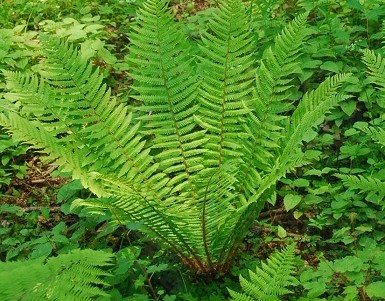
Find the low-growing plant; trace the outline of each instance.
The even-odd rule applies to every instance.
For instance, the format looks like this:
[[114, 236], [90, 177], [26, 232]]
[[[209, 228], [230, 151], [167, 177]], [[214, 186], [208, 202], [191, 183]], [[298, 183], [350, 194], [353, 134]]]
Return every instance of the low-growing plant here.
[[1, 128], [0, 131], [0, 197], [2, 197], [6, 191], [6, 187], [10, 184], [12, 177], [14, 176], [20, 179], [24, 177], [27, 167], [24, 161], [18, 161], [17, 158], [25, 154], [27, 150], [26, 146], [21, 145], [17, 142], [13, 141], [10, 136], [5, 133], [1, 134]]
[[[376, 244], [374, 240], [363, 238], [358, 243], [360, 249], [353, 255], [347, 256], [331, 261], [323, 257], [317, 269], [309, 267], [301, 274], [300, 281], [306, 290], [305, 297], [298, 299], [303, 301], [308, 300], [369, 300], [380, 300], [385, 297], [384, 264], [385, 253], [383, 247]], [[326, 296], [327, 299], [321, 298]]]
[[[384, 198], [385, 196], [385, 182], [380, 178], [374, 176], [354, 175], [350, 175], [338, 174], [337, 176], [343, 180], [346, 186], [353, 190], [357, 189], [361, 192], [367, 194], [367, 199], [373, 202], [377, 202], [382, 204], [383, 208], [385, 208]], [[376, 55], [374, 51], [366, 50], [363, 57], [364, 62], [368, 68], [369, 77], [371, 82], [378, 86], [382, 95], [385, 95], [385, 59], [379, 54]], [[362, 130], [378, 143], [383, 146], [385, 145], [385, 132], [384, 123], [382, 122], [382, 118], [378, 118], [376, 123], [374, 119], [375, 126], [365, 127]]]

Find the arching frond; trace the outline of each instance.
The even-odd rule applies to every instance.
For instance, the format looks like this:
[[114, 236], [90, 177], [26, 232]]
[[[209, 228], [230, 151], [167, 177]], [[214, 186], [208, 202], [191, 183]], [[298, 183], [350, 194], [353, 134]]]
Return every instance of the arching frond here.
[[239, 188], [242, 176], [239, 172], [240, 165], [243, 161], [245, 151], [244, 142], [249, 136], [246, 119], [250, 111], [248, 105], [251, 95], [252, 86], [254, 77], [253, 38], [242, 1], [235, 1], [220, 1], [219, 8], [213, 15], [208, 24], [209, 30], [203, 35], [200, 47], [200, 60], [198, 66], [198, 72], [202, 81], [198, 95], [199, 109], [195, 116], [198, 123], [206, 132], [205, 138], [209, 138], [205, 144], [207, 151], [203, 154], [205, 170], [199, 174], [197, 186], [203, 187], [199, 191], [199, 207], [202, 211], [202, 228], [206, 252], [210, 255], [208, 259], [209, 263], [216, 262], [220, 265], [226, 260], [235, 240], [240, 237], [228, 234], [237, 231], [235, 227], [244, 209], [239, 205]]
[[[147, 181], [158, 167], [149, 154], [149, 150], [143, 150], [144, 142], [138, 134], [139, 123], [132, 123], [132, 116], [125, 105], [121, 104], [114, 98], [110, 96], [110, 92], [103, 83], [103, 79], [98, 70], [94, 70], [91, 64], [82, 60], [80, 55], [74, 47], [62, 41], [53, 38], [43, 37], [47, 58], [44, 64], [42, 73], [46, 82], [51, 85], [58, 103], [58, 110], [61, 116], [61, 120], [69, 122], [72, 126], [71, 131], [65, 140], [74, 140], [79, 138], [92, 156], [85, 159], [93, 160], [93, 169], [107, 173], [115, 173], [132, 181], [140, 182]], [[71, 134], [76, 136], [71, 139]]]
[[[30, 76], [6, 72], [7, 78], [13, 93], [17, 95], [22, 107], [21, 113], [31, 119], [37, 120], [44, 129], [52, 135], [60, 135], [60, 140], [64, 143], [71, 144], [74, 153], [82, 157], [82, 167], [87, 171], [95, 170], [103, 174], [114, 173], [134, 183], [145, 186], [148, 192], [152, 191], [158, 195], [165, 195], [169, 193], [169, 189], [161, 189], [156, 190], [152, 187], [161, 183], [164, 188], [168, 180], [163, 173], [158, 173], [156, 177], [152, 178], [159, 165], [154, 162], [149, 150], [144, 148], [145, 142], [138, 133], [140, 124], [132, 121], [132, 115], [125, 106], [110, 96], [110, 92], [102, 82], [102, 77], [98, 70], [94, 70], [91, 64], [82, 60], [80, 54], [72, 45], [54, 38], [42, 37], [46, 57], [42, 69], [43, 79], [38, 80], [36, 76]], [[30, 116], [35, 107], [42, 107], [44, 111], [38, 110]], [[24, 131], [20, 127], [18, 131]]]
[[169, 246], [187, 263], [191, 266], [197, 265], [193, 262], [198, 262], [196, 269], [204, 270], [203, 266], [199, 266], [199, 259], [206, 256], [202, 244], [202, 238], [200, 218], [200, 213], [191, 199], [187, 198], [172, 196], [165, 198], [160, 201], [152, 197], [144, 191], [138, 191], [134, 185], [119, 178], [112, 176], [100, 175], [95, 177], [108, 195], [108, 197], [96, 199], [78, 200], [72, 206], [86, 206], [89, 208], [106, 208], [110, 210], [115, 218], [120, 222], [129, 221], [134, 221], [142, 224], [145, 232], [155, 238], [161, 243]]
[[377, 127], [370, 127], [366, 128], [363, 128], [362, 131], [371, 136], [371, 138], [383, 146], [385, 146], [385, 131], [383, 128]]
[[291, 108], [290, 92], [292, 77], [298, 70], [297, 60], [300, 54], [300, 50], [304, 39], [306, 35], [305, 27], [307, 14], [302, 14], [296, 18], [282, 30], [282, 31], [275, 39], [274, 45], [266, 50], [264, 54], [256, 74], [256, 81], [250, 106], [253, 110], [249, 117], [248, 126], [251, 136], [245, 143], [245, 147], [248, 151], [245, 157], [245, 163], [242, 168], [243, 182], [243, 189], [247, 199], [253, 193], [261, 180], [262, 175], [256, 172], [255, 166], [262, 172], [268, 172], [274, 162], [274, 154], [279, 146], [278, 143], [282, 136], [284, 120], [288, 118], [283, 114]]
[[220, 262], [223, 256], [231, 243], [228, 239], [228, 235], [234, 228], [239, 217], [240, 211], [233, 204], [237, 194], [236, 190], [237, 184], [237, 164], [231, 161], [225, 163], [215, 171], [211, 168], [207, 170], [211, 175], [201, 175], [201, 181], [197, 181], [197, 185], [199, 193], [202, 197], [199, 201], [198, 205], [198, 209], [201, 214], [201, 222], [202, 232], [205, 250], [210, 266], [215, 262]]
[[317, 89], [305, 94], [290, 118], [288, 124], [282, 133], [282, 137], [280, 141], [280, 151], [276, 157], [274, 164], [269, 173], [261, 179], [258, 190], [250, 197], [250, 201], [258, 200], [271, 186], [289, 171], [305, 164], [300, 147], [307, 133], [311, 128], [320, 124], [327, 112], [339, 103], [350, 97], [337, 91], [344, 80], [350, 76], [349, 74], [340, 74], [326, 79]]
[[65, 171], [71, 171], [73, 178], [80, 179], [83, 186], [89, 188], [97, 194], [101, 195], [104, 193], [88, 174], [88, 169], [84, 166], [83, 157], [80, 152], [70, 143], [63, 143], [49, 132], [44, 127], [39, 121], [31, 121], [24, 118], [13, 112], [7, 112], [9, 113], [0, 114], [0, 124], [7, 130], [12, 132], [15, 137], [20, 140], [30, 144], [41, 152], [49, 154], [49, 159], [59, 166]]
[[282, 149], [281, 160], [284, 163], [290, 161], [292, 157], [296, 152], [304, 139], [307, 132], [313, 127], [320, 124], [327, 112], [339, 103], [349, 98], [349, 96], [338, 92], [338, 89], [342, 84], [350, 75], [348, 74], [338, 74], [334, 76], [327, 78], [317, 89], [305, 94], [290, 118], [290, 124], [285, 128], [284, 136], [280, 144]]

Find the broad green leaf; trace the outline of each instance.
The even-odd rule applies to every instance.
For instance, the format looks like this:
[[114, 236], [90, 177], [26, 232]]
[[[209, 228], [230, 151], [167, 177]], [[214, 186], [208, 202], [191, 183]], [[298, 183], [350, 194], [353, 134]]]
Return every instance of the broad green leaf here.
[[369, 284], [366, 288], [366, 292], [370, 298], [376, 297], [379, 298], [385, 298], [385, 281], [379, 281]]
[[297, 210], [296, 209], [293, 213], [293, 215], [295, 219], [299, 219], [303, 214], [304, 213]]
[[47, 243], [39, 244], [35, 247], [35, 249], [31, 254], [30, 258], [33, 259], [41, 257], [46, 257], [50, 255], [52, 251], [52, 246], [51, 242], [45, 242]]
[[147, 272], [150, 274], [157, 273], [155, 272], [160, 272], [166, 270], [168, 268], [168, 264], [164, 263], [163, 263], [156, 265], [152, 265], [147, 268]]
[[283, 238], [287, 237], [287, 232], [282, 226], [278, 225], [278, 229], [277, 233], [279, 238]]
[[300, 195], [289, 194], [284, 197], [284, 204], [286, 211], [288, 211], [292, 209], [298, 205], [301, 201], [302, 199]]
[[346, 102], [342, 102], [341, 104], [341, 108], [344, 112], [346, 115], [351, 116], [354, 112], [356, 108], [356, 101], [350, 101]]
[[309, 187], [310, 183], [309, 180], [303, 178], [299, 178], [299, 179], [294, 180], [292, 184], [297, 187]]
[[336, 73], [342, 72], [341, 71], [342, 63], [340, 62], [337, 63], [332, 61], [326, 61], [319, 67], [323, 70], [330, 71]]
[[49, 217], [50, 211], [51, 210], [47, 207], [44, 206], [40, 208], [41, 213], [44, 219], [48, 219]]

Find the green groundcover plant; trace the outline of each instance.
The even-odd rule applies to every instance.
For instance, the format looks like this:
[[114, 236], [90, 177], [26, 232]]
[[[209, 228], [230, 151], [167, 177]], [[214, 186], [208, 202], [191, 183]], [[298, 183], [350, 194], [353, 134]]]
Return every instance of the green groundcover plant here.
[[138, 11], [135, 24], [129, 35], [130, 40], [128, 61], [133, 82], [133, 97], [142, 104], [132, 109], [124, 101], [111, 96], [99, 71], [83, 58], [74, 45], [47, 35], [40, 36], [44, 56], [39, 65], [39, 75], [4, 71], [8, 89], [6, 109], [0, 114], [0, 124], [20, 140], [47, 154], [49, 159], [90, 189], [98, 197], [74, 202], [74, 206], [86, 206], [98, 214], [107, 208], [119, 222], [136, 221], [143, 232], [152, 236], [178, 254], [182, 261], [198, 273], [211, 274], [229, 270], [240, 242], [268, 199], [273, 196], [276, 182], [289, 171], [306, 163], [307, 159], [301, 148], [302, 142], [311, 128], [319, 125], [328, 111], [350, 96], [337, 91], [350, 74], [340, 74], [327, 78], [315, 90], [305, 93], [297, 104], [292, 97], [293, 86], [292, 80], [301, 70], [298, 64], [302, 46], [307, 35], [306, 24], [307, 14], [301, 14], [285, 27], [259, 61], [255, 60], [254, 52], [257, 47], [242, 1], [221, 1], [209, 22], [207, 30], [199, 41], [199, 52], [191, 51], [191, 41], [186, 38], [164, 0], [148, 0]]
[[[385, 194], [385, 182], [373, 176], [351, 175], [346, 175], [338, 174], [337, 176], [342, 179], [346, 186], [351, 189], [357, 189], [362, 193], [366, 193], [369, 200], [381, 203], [384, 210], [385, 206], [384, 200]], [[372, 83], [377, 85], [383, 96], [385, 94], [385, 59], [380, 54], [376, 54], [374, 51], [368, 50], [363, 51], [363, 61], [368, 68], [369, 78]], [[362, 130], [375, 140], [375, 141], [383, 146], [385, 145], [385, 132], [383, 118], [382, 116], [377, 126], [366, 127]]]
[[299, 281], [292, 275], [295, 268], [295, 244], [291, 244], [286, 248], [276, 253], [271, 254], [267, 260], [267, 262], [262, 262], [262, 268], [257, 267], [255, 272], [249, 270], [249, 274], [250, 280], [243, 278], [245, 277], [240, 276], [240, 283], [244, 293], [239, 293], [229, 290], [231, 296], [233, 301], [276, 301], [281, 300], [280, 296], [287, 294], [292, 293], [287, 287], [299, 284]]

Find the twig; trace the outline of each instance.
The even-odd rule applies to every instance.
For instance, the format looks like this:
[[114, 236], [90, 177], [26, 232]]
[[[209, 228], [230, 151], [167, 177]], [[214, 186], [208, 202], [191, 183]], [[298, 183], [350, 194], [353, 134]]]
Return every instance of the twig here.
[[278, 208], [280, 209], [274, 209], [269, 211], [261, 212], [259, 215], [259, 219], [262, 219], [268, 217], [272, 217], [272, 216], [280, 214], [285, 213], [286, 210], [282, 208]]
[[43, 175], [44, 177], [50, 174], [59, 167], [56, 165], [52, 165], [50, 168], [42, 173], [42, 177]]
[[[39, 211], [45, 206], [32, 206], [23, 208], [22, 209], [26, 212]], [[61, 207], [59, 206], [54, 206], [52, 207], [48, 207], [49, 211], [52, 212], [61, 212]]]
[[38, 179], [30, 180], [30, 184], [43, 184], [47, 182], [47, 179], [43, 179], [45, 178], [41, 179]]

